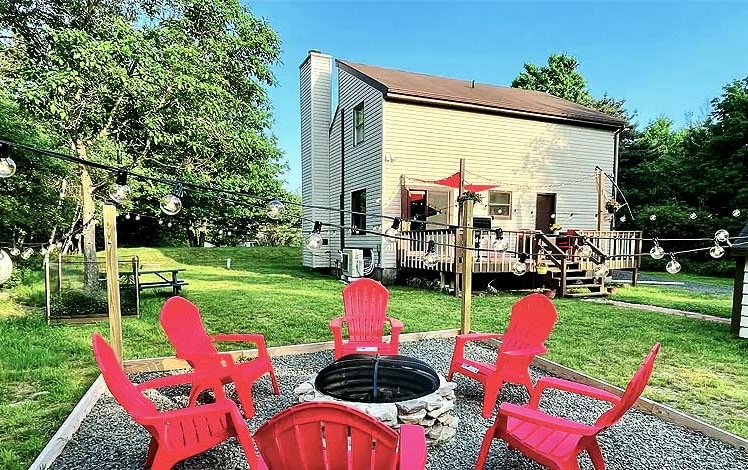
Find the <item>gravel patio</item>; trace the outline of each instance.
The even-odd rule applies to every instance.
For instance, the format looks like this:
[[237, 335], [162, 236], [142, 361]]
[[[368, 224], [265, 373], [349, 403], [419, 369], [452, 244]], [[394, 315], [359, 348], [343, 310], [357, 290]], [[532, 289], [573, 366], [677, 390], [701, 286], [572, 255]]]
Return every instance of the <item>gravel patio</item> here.
[[[630, 410], [618, 424], [600, 435], [599, 440], [608, 469], [748, 469], [748, 453], [713, 439], [635, 410]], [[149, 437], [146, 431], [132, 421], [107, 392], [99, 400], [50, 469], [142, 469]], [[456, 436], [446, 443], [428, 448], [427, 469], [473, 469], [484, 433], [493, 421], [481, 418], [482, 386], [478, 383], [456, 374], [457, 389], [454, 413], [460, 420]], [[333, 360], [331, 350], [301, 355], [274, 357], [272, 361], [281, 386], [281, 396], [273, 396], [268, 378], [261, 379], [253, 388], [257, 415], [247, 423], [253, 432], [269, 418], [296, 402], [293, 390], [304, 378], [319, 371]], [[545, 393], [540, 406], [554, 414], [590, 423], [608, 408], [607, 404], [563, 392], [551, 391]], [[247, 465], [240, 447], [233, 439], [209, 451], [179, 464], [175, 469], [246, 469]], [[453, 338], [400, 343], [400, 352], [426, 361], [441, 374], [446, 375], [454, 343]], [[494, 440], [486, 469], [536, 469], [543, 468], [516, 451], [510, 451], [502, 441]], [[187, 387], [175, 387], [151, 395], [161, 410], [186, 405]], [[528, 396], [521, 386], [505, 384], [500, 400], [526, 404]], [[487, 346], [469, 344], [466, 350], [470, 356], [486, 361], [492, 361], [496, 352]], [[139, 382], [152, 378], [155, 374], [138, 374], [131, 377], [133, 381]], [[592, 466], [585, 453], [581, 462], [582, 468], [591, 470]], [[546, 374], [543, 370], [532, 369], [533, 381]]]

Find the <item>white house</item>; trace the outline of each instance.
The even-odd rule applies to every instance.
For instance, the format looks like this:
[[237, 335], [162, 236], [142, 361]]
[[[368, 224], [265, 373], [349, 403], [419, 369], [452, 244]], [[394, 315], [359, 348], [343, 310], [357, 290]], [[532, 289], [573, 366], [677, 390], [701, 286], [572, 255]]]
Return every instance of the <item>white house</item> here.
[[736, 259], [736, 264], [735, 279], [733, 297], [733, 306], [731, 320], [731, 331], [734, 336], [741, 338], [748, 338], [748, 262], [746, 261], [748, 257], [748, 224], [746, 224], [730, 249], [730, 254]]
[[[551, 223], [559, 223], [564, 230], [596, 231], [601, 214], [600, 194], [612, 194], [611, 184], [605, 179], [603, 189], [596, 186], [595, 167], [615, 175], [621, 121], [608, 115], [544, 93], [382, 68], [335, 59], [336, 75], [333, 71], [333, 58], [313, 50], [300, 66], [302, 189], [303, 204], [321, 207], [304, 209], [304, 232], [309, 233], [315, 220], [324, 223], [322, 249], [314, 253], [304, 248], [304, 266], [329, 269], [339, 262], [341, 249], [364, 248], [368, 263], [386, 278], [404, 264], [409, 250], [400, 243], [391, 243], [378, 234], [392, 223], [385, 216], [427, 221], [410, 229], [448, 230], [443, 224], [457, 224], [457, 188], [449, 184], [457, 180], [461, 158], [466, 160], [464, 182], [489, 188], [481, 191], [484, 203], [475, 205], [475, 225], [505, 230], [514, 246], [523, 243], [522, 232], [548, 232]], [[364, 229], [362, 233], [327, 228], [327, 224]], [[337, 100], [332, 99], [333, 76], [337, 75]], [[365, 217], [349, 212], [366, 212]], [[497, 271], [508, 271], [505, 264]]]

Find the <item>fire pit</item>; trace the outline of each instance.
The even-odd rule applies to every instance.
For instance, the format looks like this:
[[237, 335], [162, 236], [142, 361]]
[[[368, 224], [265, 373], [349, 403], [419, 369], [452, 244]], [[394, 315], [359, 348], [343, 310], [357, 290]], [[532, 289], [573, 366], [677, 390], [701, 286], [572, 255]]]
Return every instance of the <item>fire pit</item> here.
[[428, 444], [444, 442], [453, 437], [459, 420], [451, 412], [454, 408], [454, 383], [448, 382], [423, 361], [411, 357], [396, 355], [378, 356], [353, 354], [342, 357], [302, 383], [294, 390], [300, 401], [339, 401], [369, 414], [396, 429], [402, 424], [421, 424], [425, 429]]

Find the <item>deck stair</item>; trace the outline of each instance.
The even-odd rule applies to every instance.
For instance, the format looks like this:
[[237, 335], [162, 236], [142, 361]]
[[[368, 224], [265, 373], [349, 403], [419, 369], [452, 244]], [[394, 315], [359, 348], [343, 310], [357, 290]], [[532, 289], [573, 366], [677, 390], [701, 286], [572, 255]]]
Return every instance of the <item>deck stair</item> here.
[[[582, 269], [579, 258], [570, 254], [571, 250], [560, 247], [556, 244], [556, 239], [538, 234], [538, 251], [544, 253], [536, 259], [537, 265], [546, 265], [546, 274], [548, 282], [556, 291], [558, 296], [567, 297], [600, 297], [607, 296], [608, 292], [603, 279], [594, 277], [594, 271]], [[603, 255], [599, 250], [593, 249], [593, 256]]]

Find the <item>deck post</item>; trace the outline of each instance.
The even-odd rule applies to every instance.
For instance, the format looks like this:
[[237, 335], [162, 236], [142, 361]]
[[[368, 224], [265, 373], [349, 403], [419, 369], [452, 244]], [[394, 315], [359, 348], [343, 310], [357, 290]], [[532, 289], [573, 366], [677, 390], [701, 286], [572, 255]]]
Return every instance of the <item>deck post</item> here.
[[[464, 271], [464, 267], [460, 268], [460, 262], [463, 258], [463, 254], [461, 248], [455, 248], [455, 259], [454, 263], [455, 281], [455, 286], [454, 293], [455, 297], [459, 297], [461, 294], [461, 275], [460, 273]], [[458, 198], [463, 194], [464, 188], [465, 159], [461, 157], [459, 171], [460, 176], [458, 192]], [[463, 204], [458, 204], [457, 223], [463, 227], [467, 226], [472, 224], [472, 216], [469, 223], [463, 223], [463, 213], [464, 211]], [[464, 229], [458, 227], [455, 234], [456, 236], [456, 245], [461, 245], [460, 236], [464, 236]]]
[[463, 247], [462, 252], [462, 297], [461, 320], [461, 334], [466, 334], [470, 332], [471, 328], [471, 312], [472, 290], [473, 244], [474, 246], [473, 231], [471, 224], [473, 215], [474, 201], [466, 197], [460, 204], [464, 205], [462, 213], [463, 217], [461, 222], [463, 235], [461, 246]]
[[599, 167], [595, 169], [596, 173], [596, 184], [598, 196], [597, 221], [597, 231], [602, 233], [603, 229], [604, 213], [605, 213], [604, 202], [604, 189], [602, 177], [602, 171]]
[[634, 256], [635, 254], [634, 268], [632, 274], [632, 286], [635, 287], [638, 285], [638, 277], [639, 269], [641, 262], [641, 257], [643, 246], [643, 240], [642, 236], [638, 236], [636, 242], [636, 246]]
[[123, 359], [120, 297], [118, 263], [118, 255], [116, 221], [117, 211], [115, 206], [110, 204], [105, 203], [103, 207], [104, 225], [104, 236], [106, 260], [107, 297], [108, 301], [108, 315], [110, 330], [110, 343], [121, 364]]

